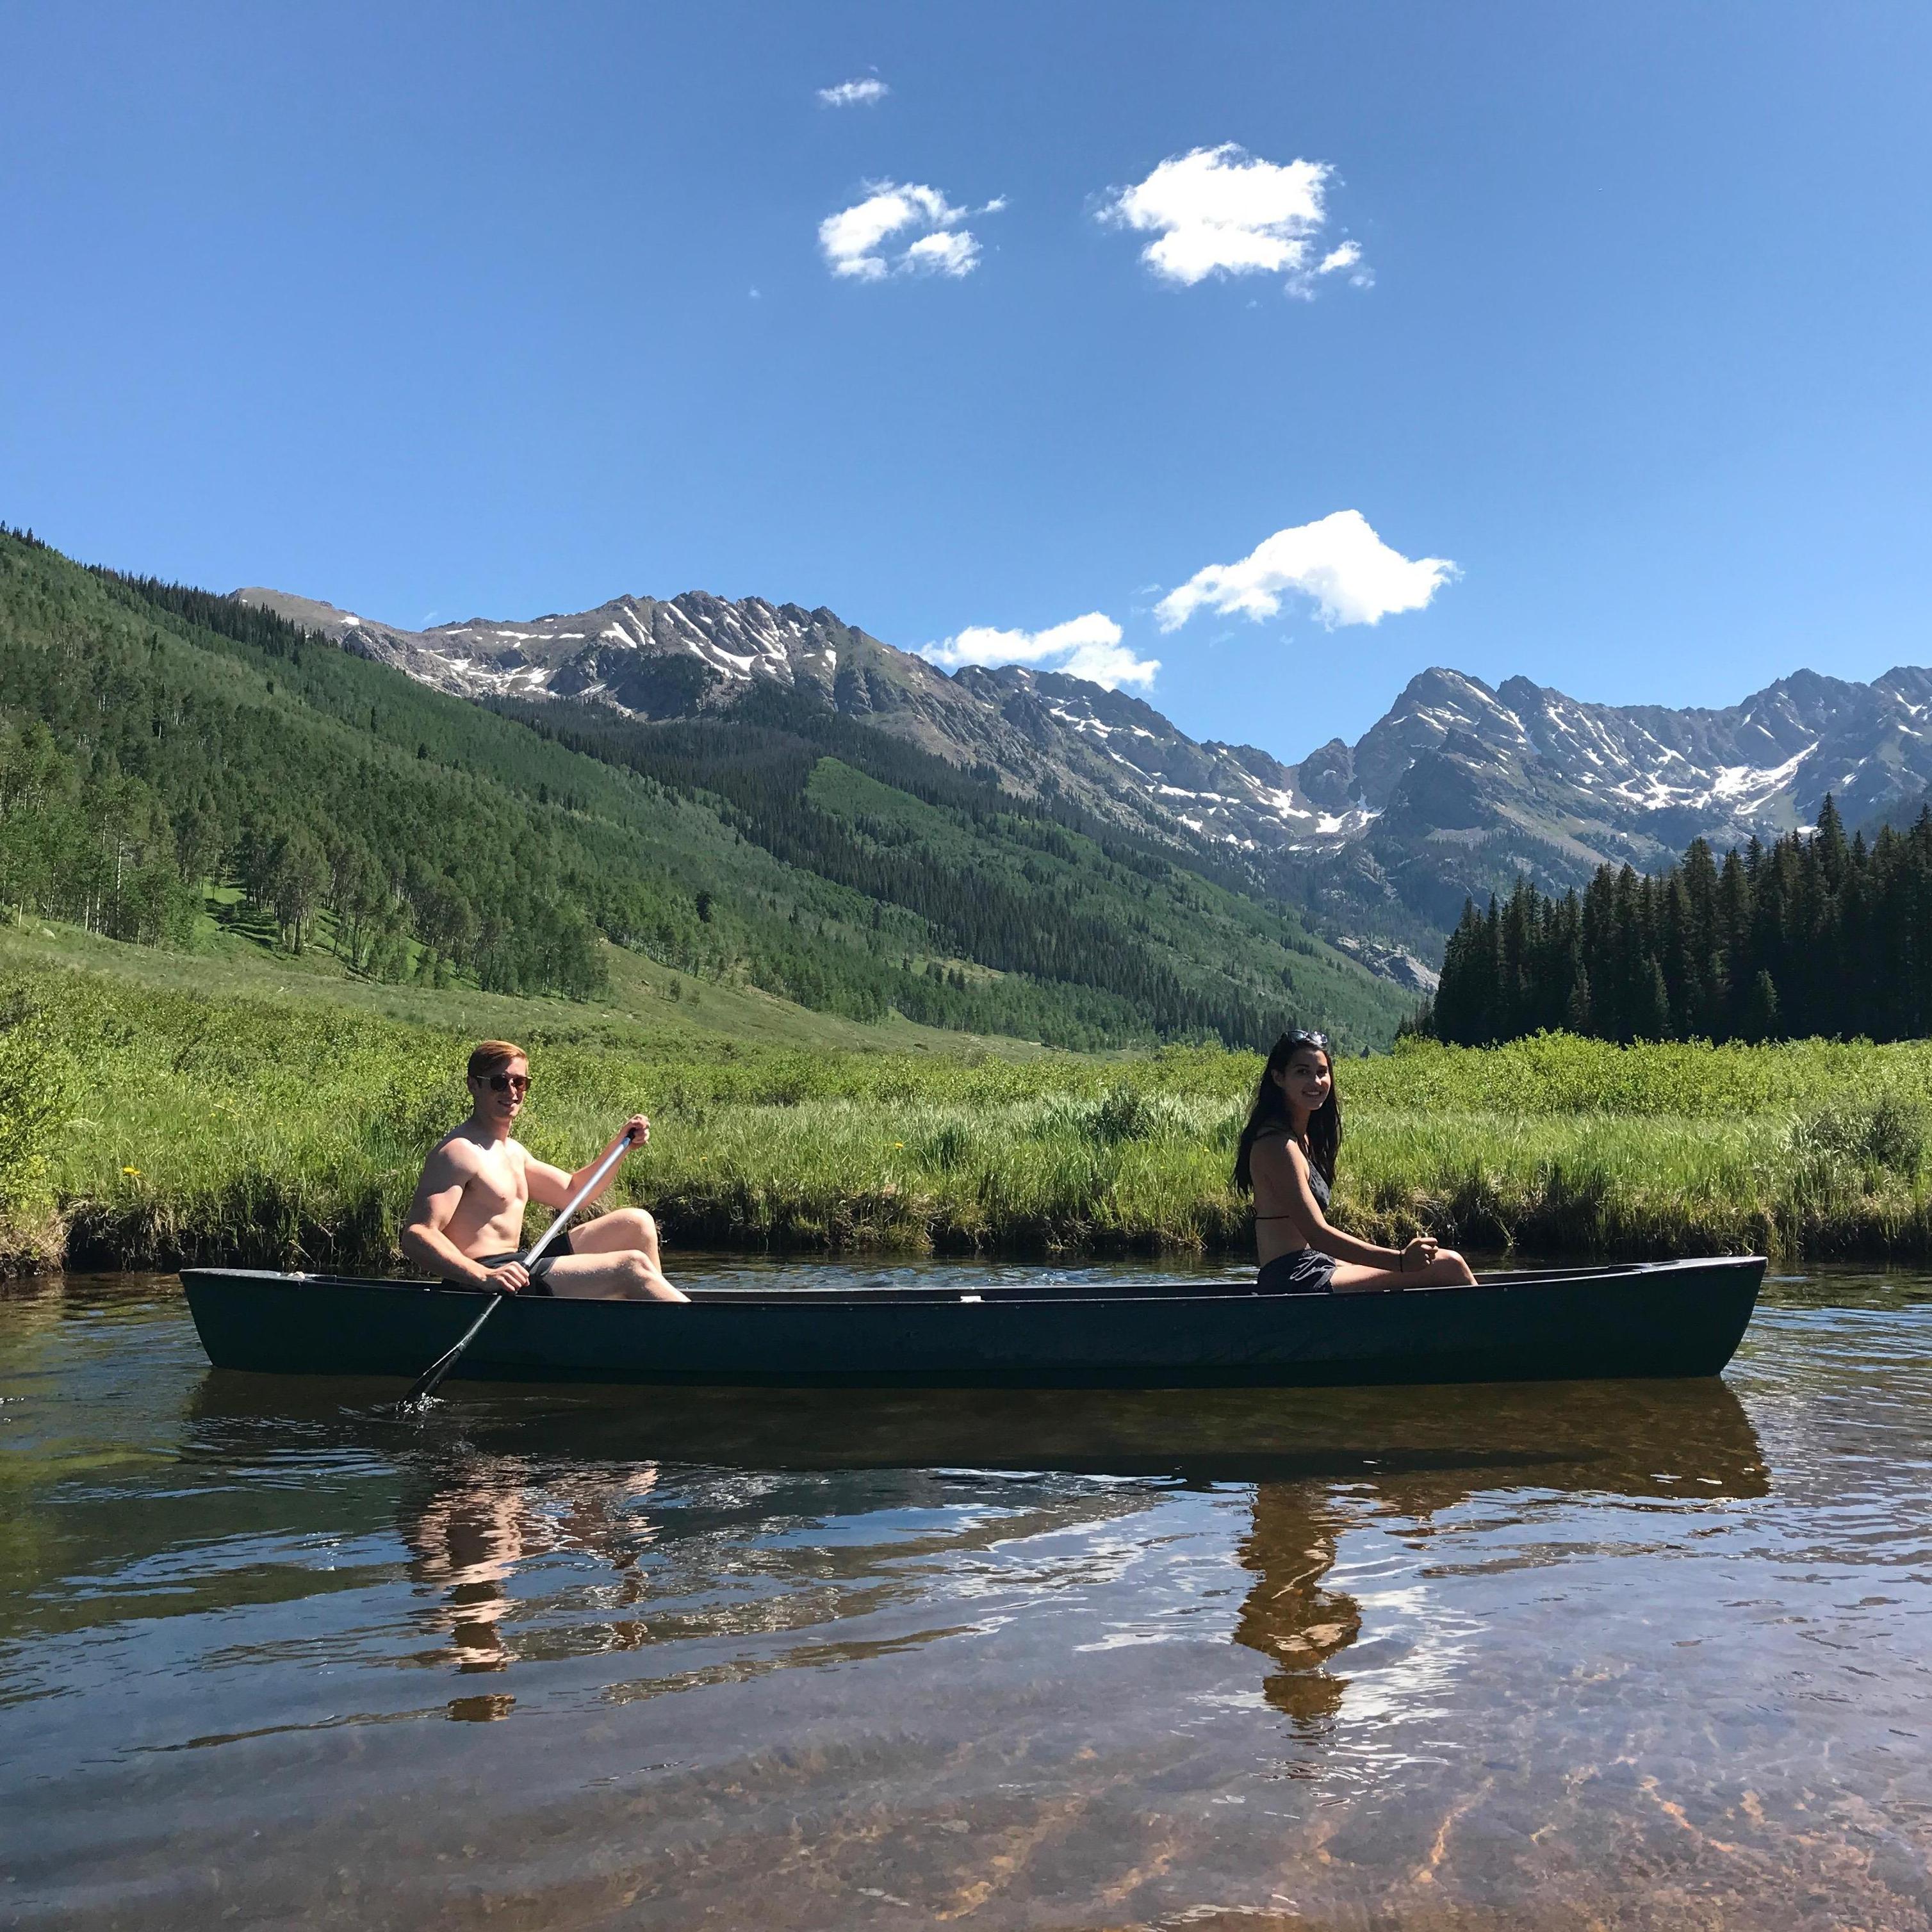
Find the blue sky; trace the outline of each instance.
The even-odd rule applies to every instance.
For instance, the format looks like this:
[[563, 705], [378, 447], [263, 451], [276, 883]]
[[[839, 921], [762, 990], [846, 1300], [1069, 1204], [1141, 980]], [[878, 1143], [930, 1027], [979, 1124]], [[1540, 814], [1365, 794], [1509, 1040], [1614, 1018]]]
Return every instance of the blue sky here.
[[[1853, 678], [1931, 658], [1932, 10], [1922, 5], [1078, 5], [82, 7], [12, 1], [0, 68], [0, 513], [79, 556], [220, 587], [268, 583], [404, 624], [579, 608], [617, 594], [700, 589], [824, 605], [901, 646], [1112, 666], [1187, 730], [1298, 756], [1332, 734], [1358, 735], [1416, 670], [1436, 662], [1617, 702], [1725, 703], [1801, 664]], [[856, 273], [868, 218], [827, 220], [896, 193], [911, 214]], [[818, 91], [873, 80], [881, 97], [831, 106]]]

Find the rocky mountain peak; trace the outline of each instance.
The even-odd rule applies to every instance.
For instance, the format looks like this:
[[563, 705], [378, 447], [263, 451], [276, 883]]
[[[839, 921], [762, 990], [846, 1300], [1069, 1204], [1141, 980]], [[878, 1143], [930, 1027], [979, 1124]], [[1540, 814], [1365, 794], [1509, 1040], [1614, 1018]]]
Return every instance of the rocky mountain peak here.
[[585, 612], [514, 621], [478, 618], [413, 632], [283, 592], [253, 588], [236, 594], [425, 682], [471, 696], [589, 702], [645, 720], [728, 712], [750, 690], [776, 688], [898, 736], [1028, 795], [1052, 791], [1114, 820], [1253, 864], [1276, 890], [1301, 892], [1331, 931], [1376, 948], [1427, 951], [1459, 912], [1464, 893], [1505, 889], [1519, 872], [1552, 890], [1580, 881], [1603, 861], [1659, 866], [1700, 835], [1720, 846], [1811, 824], [1828, 790], [1851, 825], [1915, 808], [1932, 782], [1932, 670], [1901, 665], [1869, 686], [1802, 670], [1723, 710], [1596, 705], [1514, 676], [1496, 688], [1447, 666], [1418, 672], [1379, 721], [1352, 745], [1334, 738], [1294, 764], [1256, 747], [1192, 740], [1145, 700], [1056, 672], [1016, 665], [946, 671], [847, 624], [830, 610], [688, 591], [671, 599], [622, 596]]

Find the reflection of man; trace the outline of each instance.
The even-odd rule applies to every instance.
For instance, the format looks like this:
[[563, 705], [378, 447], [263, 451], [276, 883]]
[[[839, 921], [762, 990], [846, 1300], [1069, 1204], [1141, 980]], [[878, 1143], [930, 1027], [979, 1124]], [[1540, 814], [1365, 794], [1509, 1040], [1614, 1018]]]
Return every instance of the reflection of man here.
[[499, 1670], [506, 1667], [511, 1655], [496, 1628], [512, 1608], [506, 1584], [537, 1533], [536, 1547], [544, 1547], [543, 1525], [528, 1522], [523, 1493], [513, 1482], [498, 1488], [478, 1484], [474, 1488], [446, 1492], [432, 1498], [410, 1528], [410, 1540], [417, 1552], [411, 1575], [441, 1591], [442, 1612], [435, 1621], [448, 1624], [462, 1670]]
[[[587, 1179], [597, 1160], [570, 1174], [536, 1159], [511, 1134], [530, 1086], [530, 1062], [521, 1048], [507, 1041], [485, 1041], [470, 1054], [466, 1082], [473, 1100], [472, 1114], [432, 1150], [398, 1238], [409, 1257], [457, 1285], [560, 1297], [686, 1301], [661, 1272], [658, 1232], [652, 1216], [641, 1209], [620, 1209], [563, 1232], [531, 1270], [519, 1261], [525, 1208], [531, 1198], [555, 1208], [563, 1208]], [[628, 1136], [633, 1146], [648, 1140], [650, 1122], [640, 1114], [602, 1153], [607, 1155]]]
[[1322, 1486], [1278, 1482], [1258, 1485], [1255, 1493], [1252, 1529], [1240, 1554], [1244, 1566], [1259, 1573], [1241, 1609], [1234, 1640], [1262, 1653], [1278, 1667], [1262, 1685], [1264, 1698], [1300, 1726], [1315, 1727], [1336, 1716], [1347, 1680], [1330, 1675], [1323, 1666], [1357, 1640], [1361, 1625], [1361, 1610], [1352, 1598], [1319, 1587], [1336, 1559], [1337, 1538], [1346, 1522]]
[[[628, 1514], [631, 1504], [655, 1489], [658, 1471], [650, 1462], [614, 1473], [580, 1472], [538, 1487], [521, 1458], [479, 1459], [457, 1478], [442, 1484], [418, 1508], [405, 1510], [401, 1530], [412, 1552], [411, 1578], [437, 1592], [437, 1604], [427, 1618], [433, 1628], [448, 1630], [459, 1669], [466, 1672], [502, 1671], [516, 1658], [500, 1628], [514, 1607], [509, 1584], [524, 1564], [558, 1548], [590, 1551], [620, 1574], [634, 1571], [638, 1548], [650, 1540], [650, 1526]], [[630, 1601], [637, 1586], [628, 1576], [618, 1600]], [[614, 1646], [623, 1648], [623, 1635], [614, 1628], [609, 1634]]]

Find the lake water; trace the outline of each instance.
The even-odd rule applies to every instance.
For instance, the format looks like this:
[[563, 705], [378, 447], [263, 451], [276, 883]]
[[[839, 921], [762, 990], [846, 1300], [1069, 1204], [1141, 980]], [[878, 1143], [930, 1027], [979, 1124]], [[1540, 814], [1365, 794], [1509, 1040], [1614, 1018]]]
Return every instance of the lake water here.
[[1264, 1394], [584, 1394], [457, 1385], [422, 1423], [385, 1414], [395, 1387], [214, 1375], [171, 1280], [70, 1278], [1, 1295], [0, 1924], [26, 1927], [766, 1928], [1637, 1928], [1932, 1927], [1932, 1279], [1835, 1272], [1774, 1284], [1722, 1382]]

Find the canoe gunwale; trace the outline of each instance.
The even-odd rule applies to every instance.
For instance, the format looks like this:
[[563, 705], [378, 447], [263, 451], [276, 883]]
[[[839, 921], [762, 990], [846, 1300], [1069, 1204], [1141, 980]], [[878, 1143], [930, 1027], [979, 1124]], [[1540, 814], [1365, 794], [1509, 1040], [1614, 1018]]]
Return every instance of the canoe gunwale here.
[[[872, 1310], [976, 1303], [990, 1305], [1140, 1306], [1148, 1301], [1223, 1303], [1235, 1299], [1272, 1303], [1370, 1299], [1380, 1292], [1336, 1297], [1261, 1290], [1252, 1276], [1174, 1280], [984, 1283], [942, 1287], [832, 1288], [692, 1287], [688, 1290], [691, 1305], [742, 1310], [850, 1307]], [[1472, 1285], [1420, 1286], [1399, 1291], [1406, 1298], [1463, 1297], [1490, 1291], [1515, 1293], [1540, 1288], [1664, 1280], [1673, 1275], [1766, 1268], [1766, 1258], [1759, 1256], [1721, 1256], [1654, 1262], [1598, 1264], [1576, 1268], [1504, 1270], [1479, 1276]], [[202, 1278], [326, 1291], [346, 1288], [476, 1300], [491, 1291], [434, 1280], [206, 1267], [180, 1270], [184, 1284]], [[533, 1305], [612, 1305], [544, 1296], [520, 1298]], [[614, 1304], [641, 1309], [677, 1305], [640, 1302]]]

